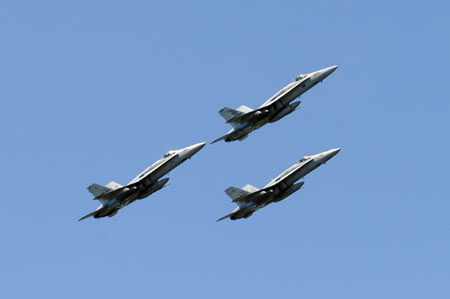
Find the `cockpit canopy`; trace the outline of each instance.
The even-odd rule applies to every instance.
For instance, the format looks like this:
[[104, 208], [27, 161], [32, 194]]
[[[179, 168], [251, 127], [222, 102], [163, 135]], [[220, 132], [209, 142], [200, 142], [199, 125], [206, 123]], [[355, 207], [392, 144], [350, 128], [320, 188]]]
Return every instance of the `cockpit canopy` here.
[[303, 162], [307, 160], [311, 159], [311, 156], [305, 156], [299, 160], [301, 161], [299, 162]]
[[303, 79], [309, 74], [302, 74], [300, 75], [294, 79], [296, 80], [294, 81], [298, 81]]
[[168, 157], [177, 153], [175, 152], [177, 151], [172, 150], [168, 151], [168, 152], [164, 154], [164, 158]]

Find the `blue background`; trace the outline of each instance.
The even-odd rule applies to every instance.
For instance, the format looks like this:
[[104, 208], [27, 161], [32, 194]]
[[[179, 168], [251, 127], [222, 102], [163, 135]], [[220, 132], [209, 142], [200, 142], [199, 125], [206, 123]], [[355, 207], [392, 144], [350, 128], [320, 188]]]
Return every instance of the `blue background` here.
[[[0, 6], [0, 103], [1, 152], [0, 191], [1, 200], [0, 297], [5, 298], [419, 298], [450, 298], [449, 151], [450, 73], [449, 6], [447, 1], [172, 1], [1, 1]], [[331, 76], [301, 97], [302, 109], [253, 133], [244, 142], [209, 144], [192, 159], [170, 173], [171, 185], [145, 200], [129, 205], [112, 218], [76, 220], [99, 206], [85, 188], [93, 182], [105, 184], [112, 180], [124, 184], [168, 151], [222, 136], [230, 129], [216, 111], [225, 106], [235, 108], [243, 104], [255, 109], [297, 75], [336, 64], [340, 66]], [[313, 154], [339, 146], [343, 150], [325, 166], [306, 177], [305, 188], [282, 202], [268, 206], [247, 220], [214, 222], [236, 208], [223, 191], [230, 185], [241, 187], [247, 183], [261, 187], [305, 154]]]

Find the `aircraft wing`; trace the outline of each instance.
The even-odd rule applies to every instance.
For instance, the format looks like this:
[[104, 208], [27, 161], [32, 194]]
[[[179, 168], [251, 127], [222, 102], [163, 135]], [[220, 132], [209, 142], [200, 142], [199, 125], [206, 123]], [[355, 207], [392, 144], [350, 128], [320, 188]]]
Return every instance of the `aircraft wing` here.
[[114, 190], [108, 191], [94, 197], [93, 200], [105, 200], [116, 197], [118, 195], [123, 192], [125, 188], [131, 189], [132, 187], [136, 185], [150, 174], [172, 159], [178, 155], [176, 154], [173, 155], [168, 157], [160, 160], [155, 163], [145, 170], [138, 176], [134, 179], [127, 185], [121, 187]]
[[306, 78], [298, 82], [293, 82], [296, 84], [291, 84], [287, 86], [257, 109], [246, 113], [240, 114], [226, 121], [226, 123], [243, 123], [247, 122], [256, 116], [266, 113], [270, 111], [272, 107], [277, 111], [288, 105], [292, 101], [295, 99], [290, 92], [291, 91], [298, 86], [303, 84], [306, 81], [310, 79]]
[[129, 186], [139, 183], [140, 181], [144, 179], [149, 175], [164, 165], [164, 164], [178, 156], [178, 154], [174, 154], [170, 156], [159, 160], [146, 169], [140, 174], [131, 181], [128, 185]]
[[284, 107], [288, 105], [290, 105], [288, 104], [296, 98], [291, 98], [291, 94], [290, 91], [309, 80], [309, 78], [305, 78], [301, 80], [301, 81], [291, 83], [270, 99], [267, 101], [260, 107], [257, 109], [266, 109], [272, 106], [276, 106], [277, 110], [281, 110], [280, 106], [281, 107]]
[[312, 162], [314, 160], [310, 159], [309, 159], [304, 161], [299, 163], [300, 164], [295, 164], [286, 170], [281, 174], [271, 181], [265, 186], [263, 190], [269, 188], [275, 188], [273, 187], [283, 182], [290, 174], [308, 164]]

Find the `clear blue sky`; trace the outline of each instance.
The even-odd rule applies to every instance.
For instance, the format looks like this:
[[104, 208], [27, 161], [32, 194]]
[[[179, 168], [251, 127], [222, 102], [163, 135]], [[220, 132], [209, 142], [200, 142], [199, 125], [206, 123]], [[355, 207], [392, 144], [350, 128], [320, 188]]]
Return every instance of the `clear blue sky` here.
[[[382, 298], [450, 298], [449, 114], [450, 74], [449, 3], [443, 1], [201, 1], [13, 1], [1, 1], [0, 6], [0, 100], [1, 156], [0, 187], [1, 197], [0, 298]], [[279, 122], [260, 129], [243, 142], [210, 144], [196, 156], [170, 173], [171, 185], [145, 200], [128, 206], [112, 218], [76, 220], [98, 207], [85, 188], [93, 182], [105, 184], [112, 180], [125, 184], [168, 150], [215, 139], [230, 130], [216, 111], [225, 106], [236, 108], [242, 104], [256, 108], [297, 75], [336, 64], [341, 68], [302, 97], [302, 108]], [[247, 220], [214, 222], [235, 208], [223, 191], [230, 185], [240, 187], [248, 183], [261, 187], [305, 154], [312, 154], [336, 147], [343, 149], [339, 155], [305, 179], [305, 188], [282, 202], [266, 207]]]

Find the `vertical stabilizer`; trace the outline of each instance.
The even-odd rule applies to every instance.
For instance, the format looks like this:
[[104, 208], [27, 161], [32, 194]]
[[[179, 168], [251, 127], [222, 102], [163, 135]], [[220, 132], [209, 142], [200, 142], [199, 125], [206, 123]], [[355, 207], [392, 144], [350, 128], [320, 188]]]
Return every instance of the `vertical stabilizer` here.
[[220, 115], [227, 121], [228, 121], [233, 118], [239, 115], [244, 114], [244, 113], [227, 107], [223, 107], [219, 112]]
[[87, 188], [89, 192], [95, 196], [96, 197], [106, 192], [113, 190], [113, 189], [103, 186], [99, 185], [94, 183], [95, 184], [92, 184]]
[[241, 105], [238, 109], [237, 107], [237, 111], [241, 112], [245, 114], [246, 113], [252, 112], [254, 110], [244, 105]]
[[250, 193], [250, 192], [247, 191], [242, 189], [231, 186], [225, 190], [225, 192], [228, 196], [232, 198], [232, 200], [235, 200], [241, 197]]
[[105, 186], [106, 187], [112, 190], [115, 190], [120, 188], [123, 187], [123, 186], [113, 181], [112, 181]]
[[260, 190], [258, 188], [253, 186], [249, 184], [246, 185], [241, 189], [250, 193], [253, 193]]

